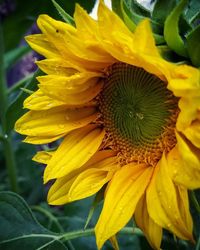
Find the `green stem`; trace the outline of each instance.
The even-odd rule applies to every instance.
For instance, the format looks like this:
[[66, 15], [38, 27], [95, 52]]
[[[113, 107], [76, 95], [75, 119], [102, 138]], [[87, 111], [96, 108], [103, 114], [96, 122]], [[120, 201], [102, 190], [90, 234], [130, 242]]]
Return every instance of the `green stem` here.
[[[58, 237], [59, 240], [64, 240], [62, 241], [69, 240], [81, 237], [93, 236], [95, 232], [93, 227], [92, 229], [80, 230], [73, 232], [71, 232], [65, 233]], [[143, 236], [143, 235], [142, 231], [138, 228], [129, 227], [125, 227], [118, 233], [122, 235], [124, 234], [128, 235], [126, 234], [134, 235]]]
[[65, 232], [64, 231], [63, 227], [61, 225], [55, 216], [51, 213], [45, 209], [39, 206], [32, 206], [31, 209], [41, 213], [45, 215], [48, 219], [54, 223], [55, 223], [55, 224], [61, 233]]
[[4, 46], [3, 33], [1, 23], [0, 25], [0, 108], [0, 120], [1, 118], [3, 136], [4, 140], [2, 140], [4, 145], [4, 152], [6, 164], [11, 190], [15, 192], [18, 192], [18, 188], [16, 171], [15, 160], [12, 143], [11, 138], [11, 134], [7, 135], [6, 132], [7, 121], [6, 120], [6, 113], [8, 105], [7, 90], [5, 74], [4, 67], [4, 56], [3, 58], [4, 52]]
[[11, 190], [17, 193], [19, 192], [19, 190], [17, 180], [16, 165], [15, 158], [14, 154], [13, 149], [11, 138], [9, 135], [4, 141], [4, 152], [6, 163], [8, 175], [10, 184]]

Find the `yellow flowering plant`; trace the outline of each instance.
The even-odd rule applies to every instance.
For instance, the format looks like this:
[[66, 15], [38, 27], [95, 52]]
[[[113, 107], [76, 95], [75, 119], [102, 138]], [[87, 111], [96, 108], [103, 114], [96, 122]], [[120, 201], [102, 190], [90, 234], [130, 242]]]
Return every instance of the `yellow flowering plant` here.
[[38, 151], [33, 160], [46, 165], [43, 178], [45, 184], [51, 181], [47, 199], [50, 205], [62, 205], [94, 195], [102, 195], [103, 206], [94, 230], [98, 249], [102, 249], [105, 242], [110, 240], [115, 249], [119, 249], [115, 236], [131, 219], [141, 229], [153, 249], [160, 249], [164, 229], [181, 239], [195, 243], [193, 221], [190, 211], [188, 191], [200, 188], [200, 70], [200, 47], [198, 43], [199, 25], [196, 18], [187, 23], [187, 1], [169, 1], [170, 5], [166, 6], [166, 1], [157, 1], [151, 12], [134, 1], [112, 1], [113, 10], [109, 9], [102, 0], [98, 3], [98, 20], [93, 19], [80, 5], [76, 5], [73, 19], [54, 0], [54, 4], [65, 21], [58, 21], [45, 14], [39, 16], [37, 23], [41, 33], [27, 36], [26, 40], [32, 49], [46, 58], [35, 63], [46, 75], [37, 76], [38, 88], [24, 100], [24, 108], [29, 110], [15, 123], [15, 130], [26, 137], [24, 142], [38, 145], [49, 144], [57, 141], [55, 148], [45, 146], [46, 150]]

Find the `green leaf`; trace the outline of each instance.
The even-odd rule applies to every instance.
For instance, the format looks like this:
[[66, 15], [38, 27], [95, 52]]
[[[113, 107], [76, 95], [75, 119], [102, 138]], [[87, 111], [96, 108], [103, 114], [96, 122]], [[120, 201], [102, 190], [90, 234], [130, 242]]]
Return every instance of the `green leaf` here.
[[[17, 119], [25, 113], [25, 110], [23, 110], [23, 103], [26, 98], [27, 96], [28, 98], [28, 94], [23, 91], [21, 91], [14, 101], [11, 104], [8, 109], [6, 114], [7, 126], [7, 133], [8, 133], [12, 130]], [[25, 88], [31, 90], [35, 90], [37, 85], [36, 76], [40, 75], [41, 73], [41, 71], [39, 70], [37, 71], [36, 71], [33, 77], [25, 86]]]
[[134, 10], [134, 12], [142, 16], [146, 17], [150, 17], [151, 15], [149, 10], [147, 9], [137, 1], [135, 0], [123, 0], [127, 2], [127, 5], [132, 9], [130, 10]]
[[66, 22], [74, 26], [75, 26], [75, 24], [74, 20], [69, 14], [65, 12], [63, 8], [54, 0], [52, 0], [53, 3], [58, 12], [65, 22]]
[[[127, 26], [132, 32], [134, 31], [136, 27], [136, 22], [135, 24], [137, 16], [134, 17], [133, 13], [130, 10], [127, 5], [124, 1], [121, 1], [121, 11], [123, 18], [124, 21]], [[142, 20], [143, 19], [141, 16], [141, 19], [139, 15], [138, 18], [138, 22]], [[134, 21], [135, 18], [135, 23]]]
[[[121, 9], [123, 17], [123, 19], [128, 28], [133, 32], [135, 29], [138, 23], [142, 21], [145, 17], [140, 15], [139, 15], [130, 9], [130, 8], [125, 1], [122, 0], [121, 3]], [[164, 37], [161, 35], [153, 33], [157, 46], [158, 45], [165, 43]], [[157, 23], [156, 25], [155, 21], [151, 20], [152, 29], [159, 31], [158, 30], [156, 27]]]
[[190, 0], [188, 6], [188, 7], [185, 14], [186, 18], [189, 22], [190, 23], [194, 21], [200, 12], [200, 1], [198, 0]]
[[113, 11], [121, 18], [123, 18], [124, 17], [122, 12], [123, 10], [121, 8], [121, 0], [111, 0], [112, 8]]
[[28, 46], [21, 46], [21, 47], [13, 49], [14, 50], [8, 51], [9, 52], [5, 53], [4, 58], [4, 69], [8, 69], [9, 68], [14, 64], [26, 54], [31, 51], [31, 48]]
[[[137, 25], [140, 22], [145, 18], [146, 18], [146, 17], [139, 14], [131, 7], [130, 3], [128, 4], [125, 0], [121, 0], [121, 8], [123, 15], [126, 14], [128, 16], [129, 20], [133, 22], [135, 24], [133, 25]], [[157, 22], [151, 19], [150, 20], [153, 32], [157, 34], [162, 34], [162, 26]], [[129, 27], [127, 22], [126, 26], [127, 25]]]
[[57, 236], [40, 225], [33, 215], [31, 211], [26, 203], [20, 196], [15, 193], [9, 192], [0, 192], [0, 219], [1, 223], [0, 232], [0, 249], [9, 250], [14, 250], [18, 249], [23, 250], [50, 249], [64, 250], [68, 249], [59, 241]]
[[164, 24], [164, 22], [165, 20], [172, 10], [176, 5], [176, 0], [167, 0], [169, 1], [163, 0], [157, 0], [155, 3], [152, 13], [152, 18], [158, 22], [162, 24]]
[[179, 55], [186, 57], [187, 57], [187, 51], [185, 47], [184, 42], [181, 37], [179, 33], [179, 22], [180, 16], [182, 13], [187, 3], [187, 0], [181, 0], [179, 3], [173, 10], [167, 18], [164, 24], [164, 36], [167, 43], [169, 47], [173, 50]]
[[199, 67], [200, 67], [200, 41], [199, 43], [200, 35], [200, 25], [199, 25], [187, 36], [186, 45], [187, 43], [188, 53], [190, 58], [194, 66]]

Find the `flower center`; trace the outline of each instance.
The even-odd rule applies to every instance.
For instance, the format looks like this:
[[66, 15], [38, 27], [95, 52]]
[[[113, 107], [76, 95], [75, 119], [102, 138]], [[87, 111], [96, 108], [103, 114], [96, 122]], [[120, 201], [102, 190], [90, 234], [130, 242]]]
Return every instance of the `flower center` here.
[[134, 161], [147, 163], [151, 165], [155, 165], [162, 155], [163, 151], [168, 151], [175, 145], [176, 141], [174, 130], [178, 113], [177, 98], [173, 96], [172, 92], [167, 89], [166, 84], [157, 77], [145, 71], [144, 69], [123, 63], [116, 63], [111, 66], [108, 71], [108, 77], [106, 78], [104, 88], [101, 93], [99, 100], [99, 106], [105, 128], [112, 148], [118, 151], [123, 161], [129, 162]]

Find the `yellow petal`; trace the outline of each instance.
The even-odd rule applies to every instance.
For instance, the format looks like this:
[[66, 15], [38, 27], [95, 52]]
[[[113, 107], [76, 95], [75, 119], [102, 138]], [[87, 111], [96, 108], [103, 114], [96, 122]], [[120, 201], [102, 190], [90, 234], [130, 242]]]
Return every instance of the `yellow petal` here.
[[78, 72], [78, 70], [82, 70], [80, 68], [76, 67], [77, 66], [71, 64], [67, 61], [63, 59], [59, 58], [50, 58], [52, 59], [47, 59], [39, 61], [36, 62], [40, 69], [47, 74], [52, 75], [56, 75], [69, 76], [74, 74]]
[[110, 10], [101, 2], [99, 6], [99, 21], [100, 39], [105, 50], [109, 53], [115, 58], [119, 61], [127, 63], [135, 66], [144, 68], [147, 71], [157, 76], [163, 80], [170, 79], [171, 76], [170, 71], [175, 67], [173, 64], [166, 61], [160, 56], [157, 48], [154, 41], [153, 34], [151, 30], [150, 25], [148, 20], [144, 20], [140, 22], [136, 29], [134, 34], [128, 29], [123, 22], [115, 13]]
[[112, 246], [114, 250], [120, 250], [117, 239], [117, 238], [115, 235], [111, 237], [110, 240]]
[[[46, 83], [44, 84], [40, 84], [39, 87], [46, 95], [59, 101], [65, 102], [68, 105], [81, 105], [89, 102], [95, 98], [100, 92], [102, 89], [103, 85], [103, 81], [98, 81], [94, 78], [95, 79], [91, 79], [86, 82], [86, 85], [73, 87], [60, 85], [50, 84]], [[81, 87], [83, 90], [85, 87], [88, 89], [81, 91]], [[71, 92], [77, 92], [75, 93], [69, 93]], [[89, 86], [92, 85], [94, 86]]]
[[81, 36], [87, 39], [89, 37], [95, 37], [95, 35], [97, 28], [97, 21], [91, 18], [85, 10], [78, 4], [77, 3], [75, 7], [74, 20], [76, 24], [76, 27], [78, 31], [79, 34], [81, 34]]
[[146, 195], [144, 195], [139, 201], [135, 211], [135, 218], [137, 225], [141, 228], [148, 240], [151, 245], [154, 249], [160, 249], [160, 246], [162, 238], [162, 228], [154, 222], [150, 216], [149, 215], [147, 208], [146, 199]]
[[183, 133], [189, 141], [193, 142], [191, 143], [193, 144], [198, 148], [200, 148], [200, 120], [198, 119], [197, 119], [193, 121], [190, 126], [183, 131], [182, 131]]
[[46, 168], [44, 174], [44, 182], [47, 182], [48, 180], [62, 177], [68, 174], [74, 170], [79, 168], [85, 164], [98, 149], [100, 146], [104, 137], [105, 132], [96, 126], [90, 125], [72, 132], [68, 135], [66, 137], [59, 147], [49, 163]]
[[143, 165], [127, 164], [129, 165], [124, 166], [118, 171], [116, 173], [109, 184], [105, 198], [103, 209], [97, 224], [95, 228], [96, 237], [97, 241], [97, 245], [100, 250], [105, 241], [117, 233], [129, 220], [133, 214], [136, 206], [139, 200], [143, 194], [150, 180], [151, 175], [153, 169], [150, 167], [146, 167]]
[[182, 219], [184, 220], [186, 225], [190, 232], [194, 231], [193, 230], [193, 221], [190, 213], [190, 209], [188, 196], [188, 192], [186, 188], [180, 185], [179, 185], [177, 186], [176, 187], [177, 194], [177, 198], [179, 201], [179, 208]]
[[176, 125], [178, 131], [183, 131], [188, 127], [191, 125], [192, 121], [193, 121], [197, 118], [198, 112], [200, 109], [200, 97], [195, 97], [191, 98], [189, 94], [188, 97], [185, 97], [181, 98], [178, 104], [179, 107], [181, 111], [179, 114]]
[[26, 37], [26, 40], [28, 44], [29, 44], [31, 48], [40, 54], [46, 57], [47, 58], [59, 58], [61, 57], [60, 54], [56, 48], [49, 42], [44, 34], [37, 34], [33, 35], [30, 35]]
[[[107, 171], [95, 168], [91, 168], [89, 169], [84, 171], [83, 173], [79, 174], [79, 175], [73, 183], [70, 189], [68, 194], [69, 198], [69, 201], [72, 201], [82, 199], [90, 196], [98, 192], [103, 186], [105, 184], [111, 179], [114, 173], [114, 171], [109, 172]], [[118, 169], [117, 166], [116, 164], [116, 169]]]
[[78, 37], [79, 33], [75, 28], [67, 24], [55, 20], [46, 15], [41, 15], [38, 19], [37, 23], [39, 27], [46, 36], [51, 43], [55, 46], [62, 56], [72, 63], [81, 67], [93, 69], [103, 69], [108, 63], [110, 56], [102, 50], [102, 53], [98, 53], [100, 48], [96, 39], [91, 39], [91, 36], [88, 36], [88, 40], [90, 41], [90, 44], [93, 44], [95, 49], [87, 48], [87, 32], [85, 32], [85, 37]]
[[[150, 216], [155, 222], [155, 223], [164, 228], [167, 229], [179, 237], [183, 239], [193, 239], [192, 234], [191, 228], [189, 228], [185, 218], [182, 218], [179, 207], [181, 202], [182, 202], [177, 194], [177, 189], [169, 175], [168, 166], [166, 159], [164, 153], [161, 160], [156, 167], [150, 184], [147, 189], [147, 208]], [[189, 211], [186, 212], [189, 213]]]
[[199, 69], [195, 68], [191, 66], [185, 65], [180, 65], [174, 68], [174, 70], [173, 74], [174, 74], [173, 80], [172, 80], [168, 83], [168, 87], [174, 94], [175, 95], [179, 97], [187, 97], [192, 95], [194, 97], [199, 97], [200, 95], [200, 85], [199, 87], [200, 79], [200, 73]]
[[56, 47], [60, 54], [64, 56], [65, 58], [68, 54], [68, 46], [64, 39], [64, 38], [67, 34], [67, 32], [74, 34], [76, 33], [76, 29], [72, 26], [64, 22], [59, 21], [55, 20], [47, 15], [40, 15], [38, 19], [37, 20], [37, 24], [40, 29], [42, 32], [47, 37], [48, 41]]
[[68, 195], [68, 191], [69, 193], [70, 188], [77, 176], [73, 173], [70, 174], [65, 177], [59, 178], [58, 178], [54, 183], [49, 190], [47, 198], [48, 203], [52, 205], [61, 205], [69, 202]]
[[195, 147], [185, 138], [178, 133], [176, 133], [177, 143], [177, 147], [180, 154], [181, 159], [185, 162], [188, 168], [195, 168], [198, 170], [200, 170], [200, 150]]
[[39, 163], [48, 164], [48, 163], [52, 157], [52, 155], [53, 155], [55, 151], [38, 151], [34, 156], [32, 159], [32, 160], [37, 162]]
[[38, 111], [29, 111], [18, 120], [15, 125], [15, 130], [19, 133], [35, 137], [51, 137], [66, 133], [73, 130], [84, 126], [96, 119], [97, 115], [95, 107], [82, 108], [76, 109], [67, 109], [64, 107], [58, 107], [53, 109]]
[[199, 188], [200, 186], [200, 159], [199, 157], [200, 153], [199, 149], [196, 148], [188, 142], [181, 136], [177, 133], [176, 135], [177, 139], [177, 146], [171, 150], [167, 156], [168, 168], [168, 170], [170, 174], [172, 179], [178, 184], [180, 184], [190, 189]]
[[47, 96], [40, 90], [38, 90], [32, 94], [27, 98], [25, 100], [23, 105], [25, 109], [26, 108], [32, 110], [45, 110], [60, 106], [62, 106], [66, 105], [65, 103], [54, 99]]
[[90, 196], [98, 191], [105, 183], [109, 181], [113, 174], [119, 167], [116, 161], [116, 157], [108, 157], [111, 155], [110, 152], [103, 151], [105, 152], [98, 152], [91, 158], [94, 158], [90, 160], [83, 166], [81, 168], [69, 173], [66, 177], [58, 178], [50, 189], [48, 195], [48, 202], [53, 205], [59, 205], [76, 200], [84, 198]]
[[57, 140], [65, 135], [66, 134], [59, 134], [61, 135], [53, 136], [54, 135], [46, 137], [44, 136], [36, 137], [38, 136], [28, 136], [22, 141], [24, 142], [32, 144], [45, 144], [50, 143]]
[[152, 56], [160, 58], [160, 55], [157, 48], [155, 44], [155, 40], [154, 39], [152, 30], [150, 24], [150, 20], [148, 19], [144, 19], [137, 25], [135, 30], [134, 33], [134, 46], [137, 47], [137, 51], [138, 50], [142, 53]]

